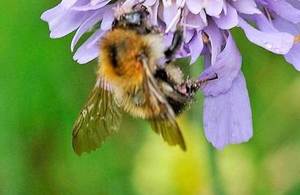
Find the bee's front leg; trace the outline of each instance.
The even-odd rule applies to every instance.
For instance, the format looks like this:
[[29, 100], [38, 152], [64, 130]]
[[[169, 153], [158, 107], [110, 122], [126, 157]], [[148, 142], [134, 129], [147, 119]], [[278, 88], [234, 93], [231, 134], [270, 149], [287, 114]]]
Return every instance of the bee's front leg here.
[[216, 73], [214, 73], [214, 75], [210, 77], [200, 80], [192, 81], [194, 80], [187, 80], [183, 83], [178, 86], [177, 87], [177, 91], [178, 91], [184, 95], [188, 97], [193, 97], [197, 91], [203, 87], [206, 83], [210, 81], [217, 80], [218, 78], [218, 74]]
[[177, 26], [176, 31], [174, 33], [171, 45], [164, 51], [165, 59], [166, 57], [166, 62], [168, 63], [172, 61], [177, 51], [181, 46], [183, 41], [183, 30], [182, 26], [178, 25]]
[[176, 87], [176, 90], [183, 95], [187, 97], [193, 97], [199, 88], [197, 88], [197, 83], [195, 81], [189, 80], [187, 80], [183, 83], [182, 83]]

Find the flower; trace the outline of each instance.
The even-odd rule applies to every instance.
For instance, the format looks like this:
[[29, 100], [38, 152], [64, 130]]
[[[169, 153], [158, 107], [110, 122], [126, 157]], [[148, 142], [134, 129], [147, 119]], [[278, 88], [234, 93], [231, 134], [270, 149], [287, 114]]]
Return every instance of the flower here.
[[[227, 144], [239, 143], [247, 141], [252, 137], [252, 118], [248, 94], [244, 77], [241, 71], [242, 58], [229, 30], [234, 27], [240, 27], [250, 41], [276, 54], [283, 55], [286, 60], [300, 71], [300, 2], [295, 0], [161, 0], [146, 0], [142, 2], [149, 10], [152, 23], [165, 31], [165, 39], [168, 44], [179, 21], [184, 28], [184, 43], [176, 57], [190, 57], [192, 63], [196, 61], [199, 56], [204, 56], [205, 69], [198, 78], [210, 77], [217, 72], [218, 79], [208, 83], [202, 90], [205, 97], [203, 121], [206, 138], [217, 148], [224, 148]], [[128, 6], [138, 2], [135, 0], [115, 1], [107, 0], [63, 0], [60, 4], [42, 14], [42, 19], [49, 24], [51, 38], [57, 38], [62, 37], [76, 30], [71, 45], [72, 52], [80, 38], [87, 32], [92, 31], [92, 35], [75, 51], [74, 58], [78, 63], [86, 63], [94, 59], [99, 55], [98, 46], [98, 41], [111, 26], [114, 16], [113, 8], [119, 5]]]

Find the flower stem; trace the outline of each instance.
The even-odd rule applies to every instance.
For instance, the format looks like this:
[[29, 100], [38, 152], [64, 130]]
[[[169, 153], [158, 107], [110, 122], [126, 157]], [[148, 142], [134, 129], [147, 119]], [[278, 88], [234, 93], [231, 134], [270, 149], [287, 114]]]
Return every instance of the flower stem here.
[[226, 194], [223, 188], [223, 184], [220, 177], [220, 173], [217, 164], [216, 153], [214, 148], [213, 147], [209, 145], [208, 150], [209, 160], [211, 171], [212, 182], [213, 190], [215, 195], [224, 195]]

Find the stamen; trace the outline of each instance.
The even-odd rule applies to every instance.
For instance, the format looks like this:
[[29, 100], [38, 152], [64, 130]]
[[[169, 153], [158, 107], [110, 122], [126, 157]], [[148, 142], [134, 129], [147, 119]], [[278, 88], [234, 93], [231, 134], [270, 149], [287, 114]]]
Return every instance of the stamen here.
[[297, 34], [294, 38], [294, 43], [297, 44], [295, 43], [300, 43], [300, 33], [298, 36]]
[[270, 22], [271, 20], [272, 22], [272, 18], [273, 19], [269, 10], [265, 7], [264, 6], [263, 11]]
[[210, 41], [208, 35], [206, 33], [202, 33], [202, 37], [203, 43], [208, 44]]

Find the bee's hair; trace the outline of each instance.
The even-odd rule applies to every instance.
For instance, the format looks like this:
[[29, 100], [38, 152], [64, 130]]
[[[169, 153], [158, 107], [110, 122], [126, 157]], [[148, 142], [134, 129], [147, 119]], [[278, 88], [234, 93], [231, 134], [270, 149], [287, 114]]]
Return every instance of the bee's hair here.
[[118, 19], [123, 15], [127, 13], [130, 13], [134, 11], [134, 8], [138, 6], [139, 5], [141, 5], [146, 1], [144, 0], [140, 1], [131, 1], [125, 2], [122, 4], [118, 4], [114, 9], [113, 7], [114, 11], [114, 16], [117, 20]]

